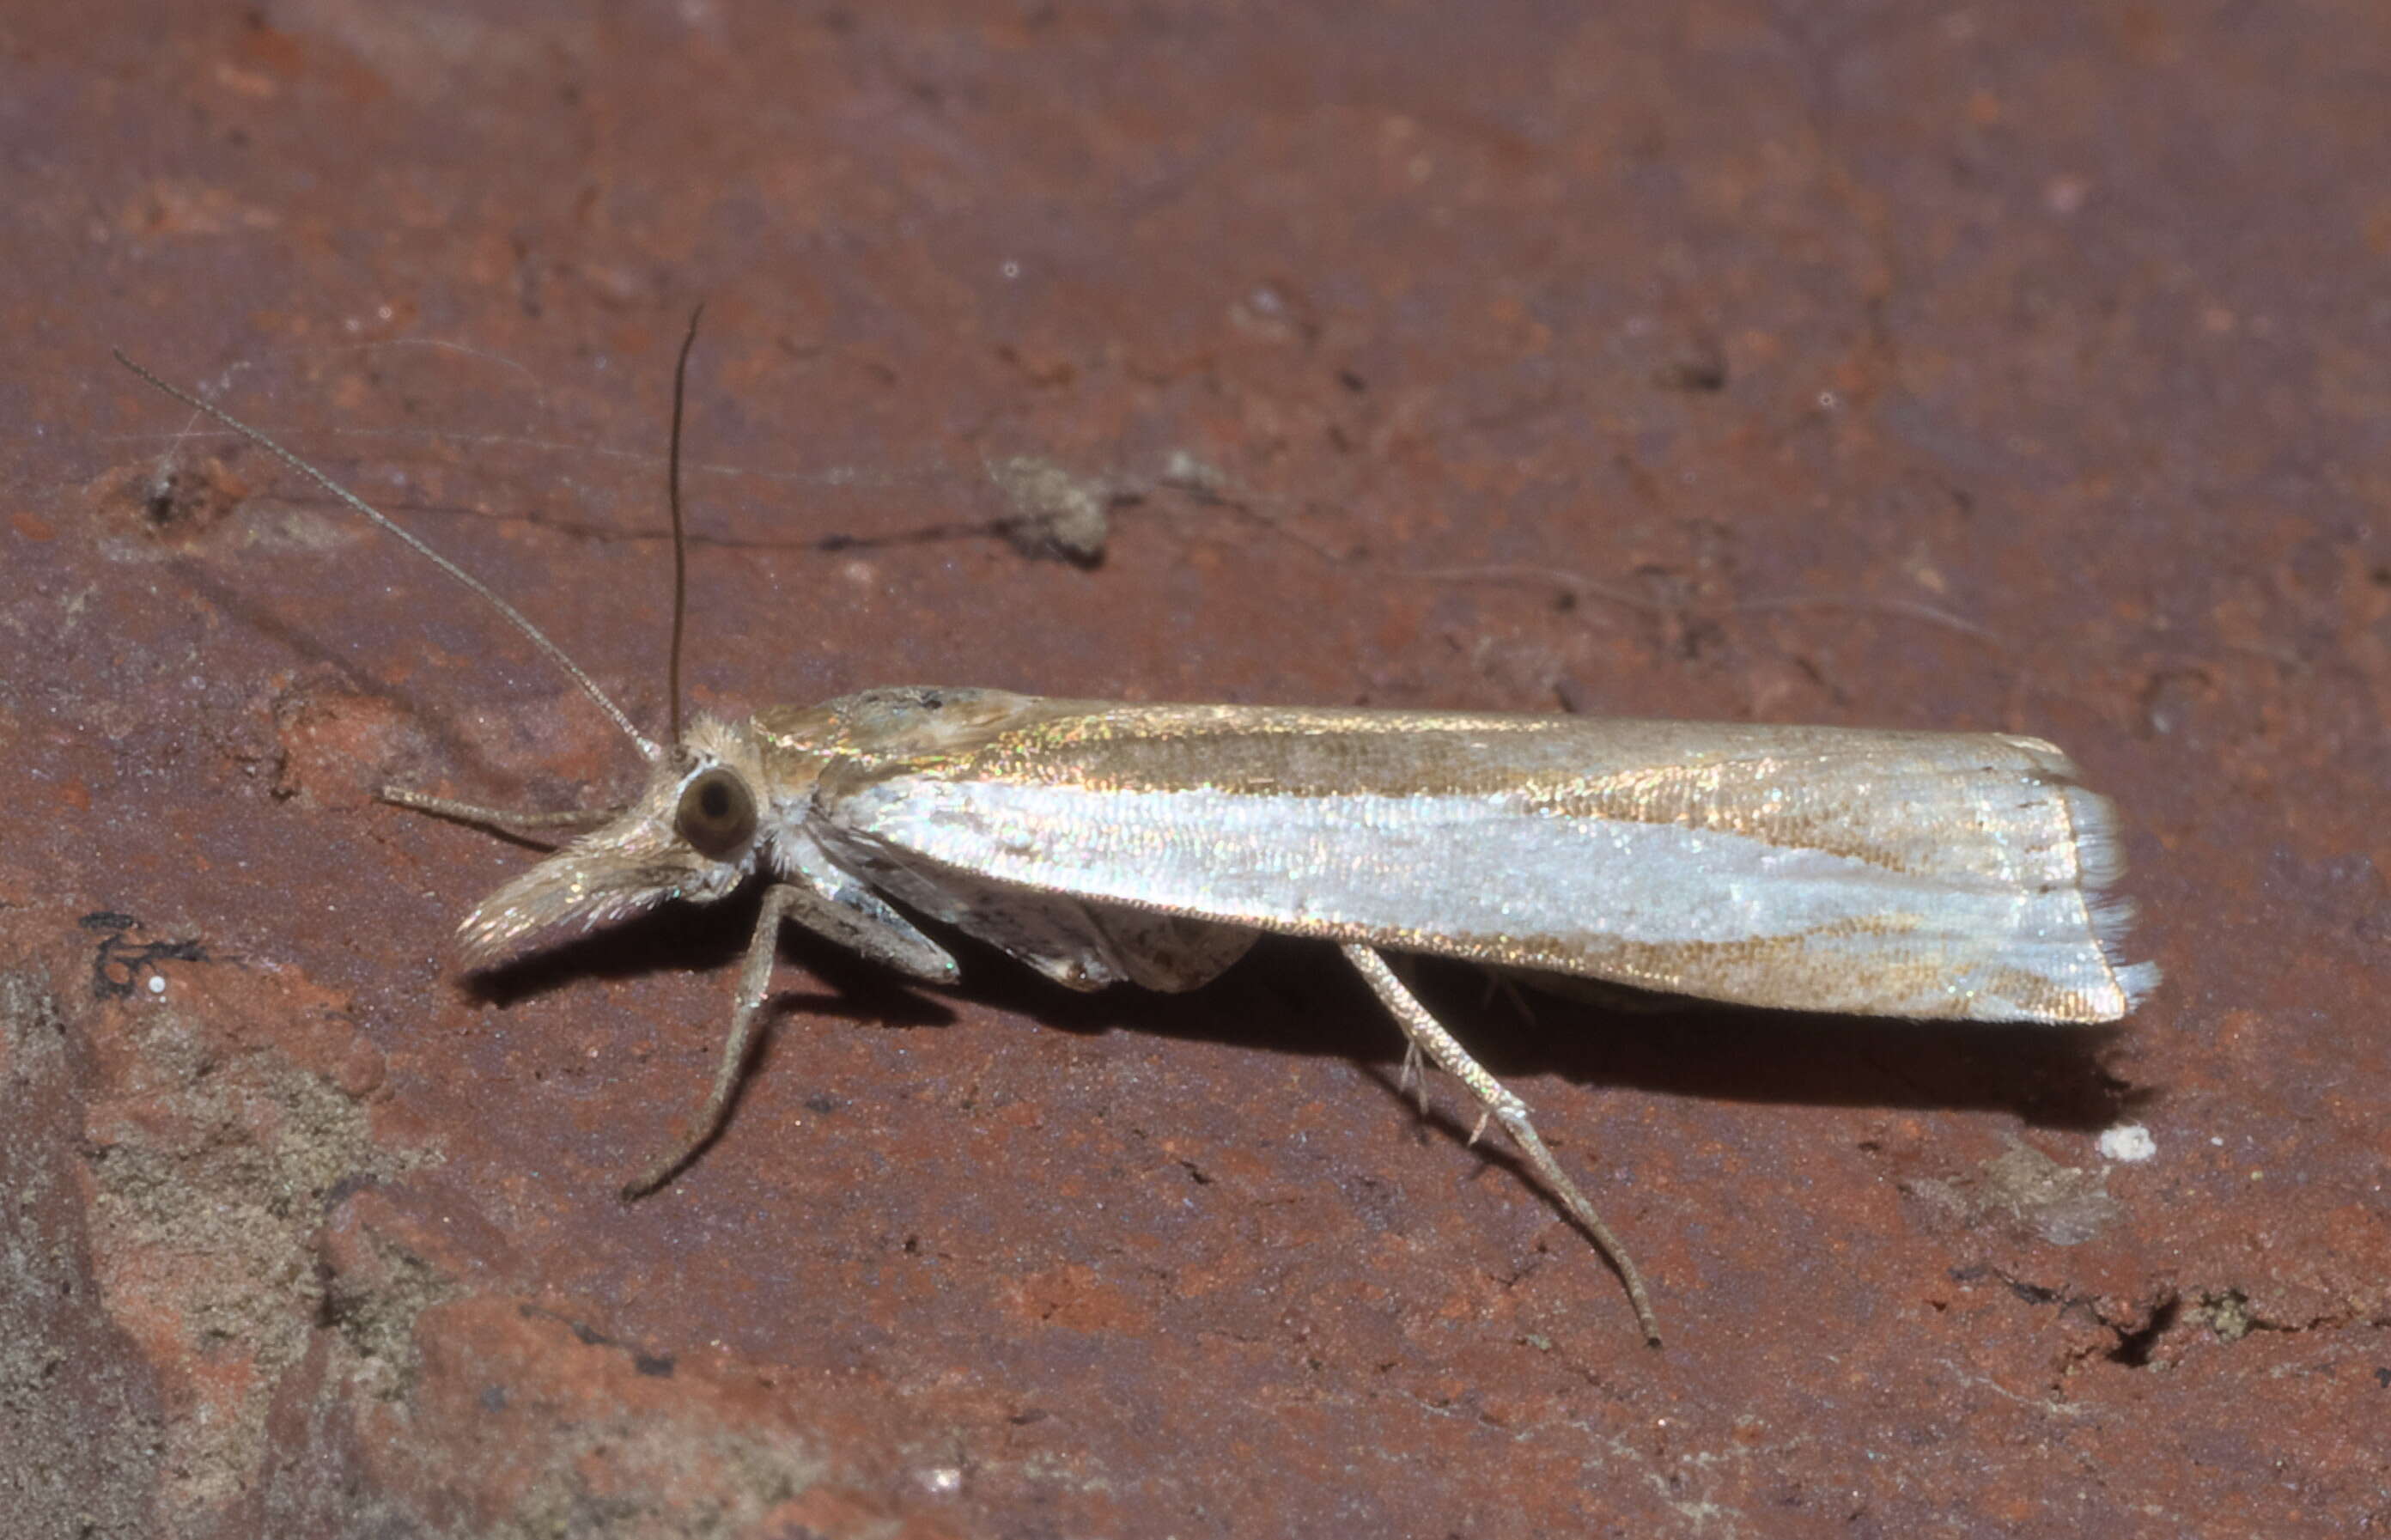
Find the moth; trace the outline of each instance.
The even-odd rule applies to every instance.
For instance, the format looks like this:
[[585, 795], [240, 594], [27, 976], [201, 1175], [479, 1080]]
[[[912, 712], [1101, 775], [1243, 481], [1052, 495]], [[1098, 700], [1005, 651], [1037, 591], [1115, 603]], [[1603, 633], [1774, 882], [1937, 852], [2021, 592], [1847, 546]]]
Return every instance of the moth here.
[[1193, 990], [1222, 973], [1263, 933], [1319, 938], [1338, 948], [1406, 1034], [1405, 1081], [1423, 1057], [1457, 1079], [1491, 1119], [1618, 1273], [1648, 1340], [1661, 1341], [1648, 1293], [1627, 1252], [1539, 1135], [1526, 1104], [1479, 1064], [1400, 979], [1384, 952], [1425, 953], [1749, 1006], [1919, 1019], [2091, 1024], [2119, 1020], [2157, 983], [2154, 964], [2127, 962], [2115, 815], [2053, 744], [2027, 736], [1450, 712], [1071, 702], [976, 688], [890, 687], [734, 719], [680, 716], [679, 672], [686, 575], [678, 469], [691, 318], [676, 369], [669, 480], [676, 563], [670, 718], [666, 740], [650, 739], [562, 650], [505, 601], [321, 472], [237, 419], [116, 355], [149, 383], [252, 441], [486, 600], [588, 693], [647, 762], [647, 784], [627, 808], [560, 814], [511, 812], [388, 787], [388, 802], [509, 830], [596, 824], [482, 900], [458, 931], [463, 964], [489, 968], [669, 902], [713, 903], [753, 883], [764, 890], [711, 1089], [680, 1141], [623, 1189], [627, 1199], [662, 1187], [721, 1132], [759, 1022], [782, 925], [792, 923], [918, 981], [954, 983], [957, 962], [924, 922], [987, 941], [1068, 989]]

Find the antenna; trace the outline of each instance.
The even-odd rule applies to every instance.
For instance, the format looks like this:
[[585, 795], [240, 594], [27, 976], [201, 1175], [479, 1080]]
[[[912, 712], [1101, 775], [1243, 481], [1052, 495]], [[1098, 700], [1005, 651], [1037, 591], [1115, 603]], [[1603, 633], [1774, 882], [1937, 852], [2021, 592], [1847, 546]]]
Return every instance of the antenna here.
[[686, 558], [681, 494], [680, 467], [686, 371], [704, 304], [701, 302], [692, 309], [675, 368], [668, 466], [668, 502], [671, 517], [674, 582], [668, 671], [668, 737], [677, 747], [681, 737], [681, 657], [686, 609]]
[[[661, 747], [640, 731], [632, 721], [566, 654], [515, 608], [475, 577], [342, 485], [260, 431], [225, 410], [174, 385], [131, 359], [120, 349], [111, 349], [115, 360], [159, 391], [230, 429], [329, 491], [334, 498], [403, 542], [489, 604], [572, 679], [653, 763], [663, 756]], [[676, 507], [676, 556], [679, 552], [678, 511]], [[676, 636], [679, 629], [677, 590]]]

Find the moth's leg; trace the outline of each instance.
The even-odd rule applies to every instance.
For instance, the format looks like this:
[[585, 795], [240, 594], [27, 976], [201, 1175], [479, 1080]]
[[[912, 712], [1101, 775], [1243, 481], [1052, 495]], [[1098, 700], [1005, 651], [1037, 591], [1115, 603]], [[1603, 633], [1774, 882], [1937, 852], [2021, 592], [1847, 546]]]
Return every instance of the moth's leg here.
[[1421, 1048], [1416, 1040], [1407, 1036], [1405, 1050], [1399, 1079], [1398, 1091], [1413, 1091], [1421, 1116], [1425, 1118], [1429, 1110], [1428, 1090]]
[[787, 917], [825, 938], [916, 979], [936, 983], [952, 983], [960, 971], [950, 955], [880, 897], [865, 879], [843, 867], [808, 838], [797, 838], [776, 852], [781, 875], [802, 890], [788, 901]]
[[739, 979], [733, 1015], [711, 1092], [703, 1108], [667, 1156], [623, 1186], [620, 1196], [627, 1202], [647, 1195], [671, 1179], [717, 1135], [726, 1119], [753, 1042], [755, 1028], [767, 996], [782, 922], [803, 889], [777, 884], [766, 890]]
[[1480, 1132], [1488, 1117], [1501, 1123], [1526, 1158], [1620, 1275], [1648, 1340], [1656, 1347], [1661, 1341], [1657, 1320], [1639, 1275], [1628, 1254], [1562, 1168], [1533, 1128], [1526, 1105], [1467, 1054], [1397, 977], [1378, 951], [1361, 944], [1346, 944], [1340, 949], [1404, 1030], [1412, 1045], [1462, 1082], [1481, 1105]]
[[831, 891], [791, 885], [784, 916], [828, 940], [912, 978], [929, 983], [952, 984], [959, 978], [959, 968], [951, 955], [884, 901], [861, 886], [848, 883]]
[[766, 1000], [782, 923], [789, 920], [900, 973], [930, 982], [952, 982], [959, 973], [952, 957], [880, 901], [859, 889], [828, 896], [808, 886], [783, 883], [767, 888], [740, 975], [732, 1018], [707, 1101], [668, 1155], [621, 1188], [626, 1202], [650, 1194], [673, 1178], [718, 1134], [728, 1118]]
[[627, 809], [621, 808], [549, 811], [528, 811], [490, 808], [430, 795], [397, 786], [382, 786], [376, 794], [378, 800], [460, 822], [500, 830], [593, 826], [613, 821]]

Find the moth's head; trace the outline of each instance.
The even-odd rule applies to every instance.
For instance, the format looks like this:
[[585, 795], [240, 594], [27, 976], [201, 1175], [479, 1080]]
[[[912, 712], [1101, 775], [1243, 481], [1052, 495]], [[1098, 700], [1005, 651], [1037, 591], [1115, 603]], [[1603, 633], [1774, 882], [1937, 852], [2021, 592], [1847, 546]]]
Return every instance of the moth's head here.
[[701, 718], [691, 724], [680, 744], [657, 757], [645, 789], [622, 816], [548, 856], [484, 899], [461, 923], [457, 938], [462, 960], [469, 968], [487, 968], [583, 936], [676, 899], [708, 904], [730, 894], [756, 869], [769, 830], [759, 757], [747, 732], [731, 724]]

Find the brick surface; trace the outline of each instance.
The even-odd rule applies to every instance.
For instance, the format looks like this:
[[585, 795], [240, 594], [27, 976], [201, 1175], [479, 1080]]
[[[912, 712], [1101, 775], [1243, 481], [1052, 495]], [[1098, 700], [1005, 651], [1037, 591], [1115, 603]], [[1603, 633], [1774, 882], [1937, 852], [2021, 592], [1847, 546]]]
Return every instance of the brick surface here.
[[[2391, 1046], [2379, 1004], [2391, 951], [2391, 15], [2378, 6], [146, 6], [107, 1], [0, 22], [8, 263], [0, 271], [0, 1495], [30, 1536], [2350, 1534], [2391, 1525]], [[523, 604], [645, 721], [660, 718], [668, 569], [660, 490], [671, 347], [698, 299], [710, 304], [691, 399], [694, 698], [719, 710], [916, 681], [1134, 698], [1436, 705], [2023, 731], [2059, 740], [2122, 806], [2162, 993], [2109, 1036], [1531, 1003], [1532, 1021], [1461, 971], [1423, 985], [1539, 1119], [1643, 1263], [1673, 1343], [1644, 1349], [1611, 1275], [1446, 1098], [1424, 1126], [1397, 1091], [1394, 1033], [1320, 949], [1276, 943], [1196, 995], [1068, 995], [970, 948], [962, 989], [916, 991], [793, 938], [772, 1039], [725, 1138], [674, 1187], [631, 1209], [610, 1192], [668, 1139], [709, 1075], [750, 911], [668, 914], [490, 980], [457, 977], [446, 936], [528, 852], [372, 802], [382, 782], [552, 806], [619, 794], [635, 767], [608, 725], [495, 620], [316, 492], [116, 370], [113, 343], [279, 433]], [[2115, 1162], [2098, 1137], [2130, 1122], [2157, 1153]]]

